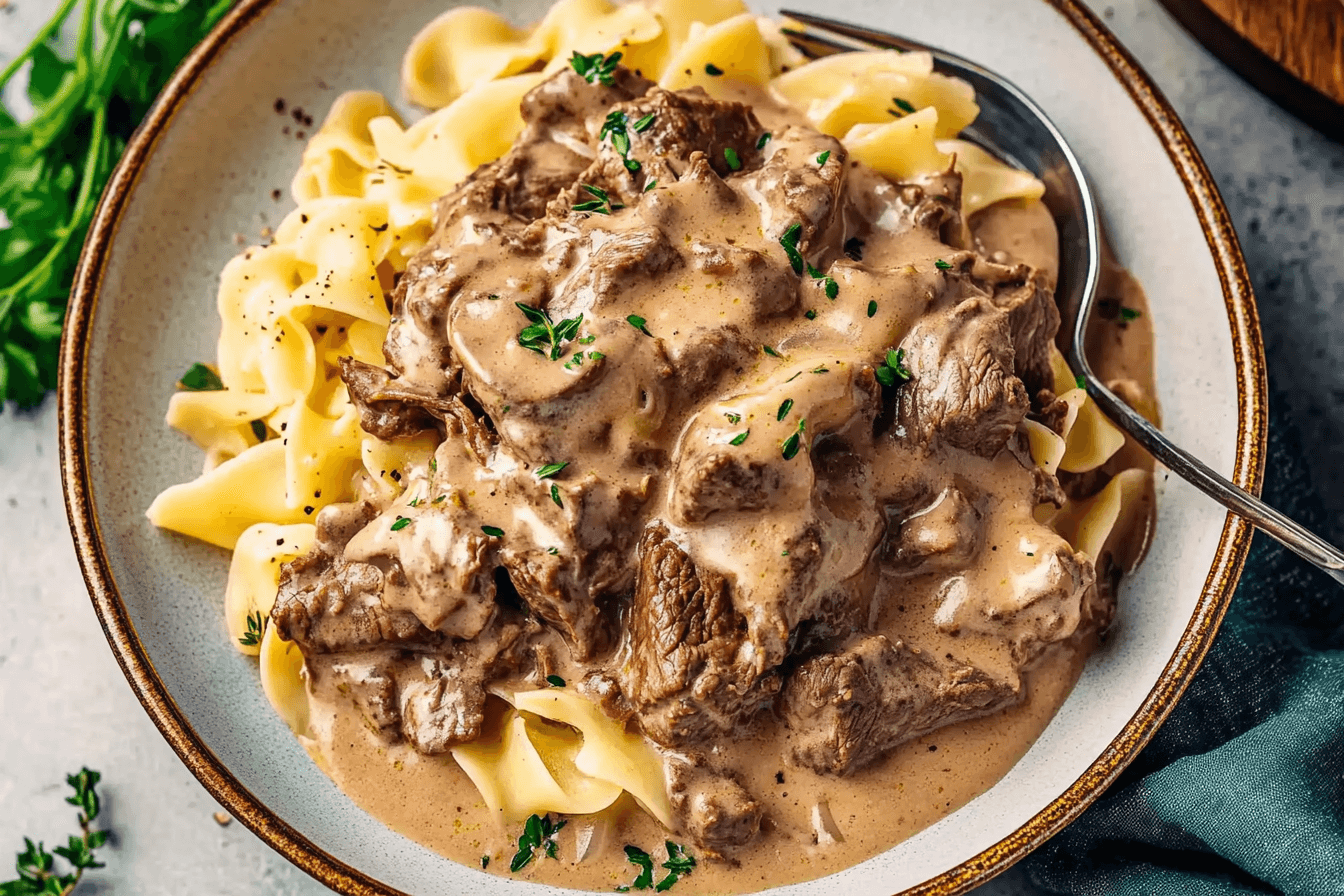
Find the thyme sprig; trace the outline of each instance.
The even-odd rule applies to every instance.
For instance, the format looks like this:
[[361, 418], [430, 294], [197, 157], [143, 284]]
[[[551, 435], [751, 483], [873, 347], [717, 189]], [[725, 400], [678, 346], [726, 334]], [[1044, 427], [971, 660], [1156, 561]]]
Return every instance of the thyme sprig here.
[[600, 83], [607, 86], [612, 86], [614, 79], [614, 73], [623, 55], [621, 52], [614, 52], [604, 57], [602, 53], [598, 53], [587, 55], [574, 51], [570, 61], [571, 67], [590, 84]]
[[574, 318], [564, 319], [557, 325], [547, 311], [519, 302], [514, 303], [532, 323], [518, 333], [518, 345], [556, 361], [563, 355], [564, 350], [563, 343], [575, 337], [583, 320], [582, 314]]
[[[105, 867], [96, 859], [94, 851], [104, 845], [108, 838], [107, 830], [95, 830], [92, 826], [102, 809], [96, 787], [102, 776], [97, 772], [83, 767], [78, 773], [66, 777], [66, 781], [75, 791], [74, 795], [66, 798], [66, 802], [79, 808], [78, 821], [80, 833], [68, 836], [67, 845], [54, 847], [49, 853], [40, 841], [36, 843], [25, 837], [25, 849], [16, 856], [17, 879], [0, 883], [0, 896], [67, 896], [74, 891], [87, 870]], [[55, 856], [64, 859], [70, 866], [69, 872], [61, 873], [55, 869]]]

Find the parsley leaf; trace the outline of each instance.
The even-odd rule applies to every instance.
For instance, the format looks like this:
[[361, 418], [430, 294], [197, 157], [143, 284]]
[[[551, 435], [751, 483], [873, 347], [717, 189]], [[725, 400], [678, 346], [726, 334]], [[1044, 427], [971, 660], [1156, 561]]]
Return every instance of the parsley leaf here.
[[893, 97], [892, 101], [895, 107], [894, 109], [889, 109], [888, 112], [895, 117], [899, 118], [917, 111], [916, 107], [906, 100], [898, 97]]
[[518, 849], [510, 864], [510, 871], [516, 873], [530, 863], [539, 849], [549, 858], [555, 858], [558, 846], [554, 838], [559, 831], [565, 827], [567, 820], [552, 821], [549, 813], [542, 818], [533, 813], [525, 822], [523, 833], [518, 839]]
[[954, 267], [952, 264], [940, 258], [935, 261], [935, 267], [940, 270], [945, 271], [950, 270]]
[[661, 867], [668, 870], [668, 875], [654, 887], [656, 892], [665, 892], [678, 882], [681, 876], [691, 873], [697, 865], [696, 860], [685, 852], [684, 847], [665, 840], [665, 845], [668, 855], [668, 861], [664, 862]]
[[803, 273], [805, 264], [801, 254], [798, 249], [798, 245], [801, 235], [802, 227], [801, 223], [794, 223], [784, 232], [779, 241], [785, 252], [795, 273], [799, 275]]
[[29, 62], [29, 97], [35, 108], [31, 119], [19, 124], [0, 107], [0, 218], [9, 221], [0, 231], [0, 401], [15, 400], [22, 408], [36, 405], [55, 384], [59, 338], [70, 286], [85, 236], [108, 178], [132, 134], [181, 60], [228, 10], [234, 0], [199, 2], [115, 2], [111, 0], [83, 0], [71, 57], [56, 52], [62, 27], [80, 3], [66, 0], [34, 39], [0, 71], [0, 91]]
[[247, 631], [238, 640], [244, 646], [258, 646], [263, 636], [267, 620], [259, 610], [247, 616]]
[[186, 391], [220, 391], [225, 389], [222, 379], [212, 368], [200, 363], [196, 363], [179, 379], [178, 386]]
[[628, 861], [640, 869], [640, 872], [631, 885], [618, 887], [617, 892], [627, 892], [631, 890], [649, 890], [653, 885], [654, 866], [653, 861], [649, 854], [631, 845], [626, 845], [624, 849]]
[[548, 312], [519, 302], [514, 303], [532, 324], [518, 333], [518, 345], [556, 361], [563, 355], [562, 343], [575, 337], [583, 320], [582, 314], [575, 318], [565, 319], [558, 324], [554, 323]]
[[786, 398], [781, 404], [777, 412], [777, 421], [783, 421], [794, 405], [794, 401], [790, 398]]
[[903, 361], [905, 353], [903, 349], [895, 349], [886, 351], [884, 363], [877, 367], [875, 371], [875, 378], [884, 386], [893, 387], [900, 383], [908, 381], [912, 378], [912, 373], [905, 366]]
[[615, 70], [622, 57], [622, 52], [616, 52], [604, 57], [602, 53], [587, 55], [574, 51], [570, 61], [571, 67], [590, 84], [600, 83], [610, 87], [613, 83]]
[[401, 516], [397, 516], [396, 520], [390, 526], [391, 531], [399, 531], [410, 525], [411, 519]]
[[798, 452], [802, 443], [802, 438], [805, 434], [806, 421], [805, 418], [800, 420], [797, 428], [794, 433], [787, 438], [781, 445], [781, 451], [782, 455], [785, 460], [791, 460]]
[[816, 162], [819, 167], [824, 166], [831, 156], [831, 151], [827, 150], [816, 157]]
[[867, 307], [867, 316], [870, 318], [874, 317], [878, 309], [878, 305], [876, 300], [870, 300]]

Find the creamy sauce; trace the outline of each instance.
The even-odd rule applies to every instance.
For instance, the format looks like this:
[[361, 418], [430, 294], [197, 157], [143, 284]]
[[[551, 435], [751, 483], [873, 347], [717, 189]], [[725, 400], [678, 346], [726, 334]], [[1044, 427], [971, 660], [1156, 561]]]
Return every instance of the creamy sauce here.
[[[967, 253], [909, 221], [898, 188], [846, 159], [840, 143], [787, 125], [789, 114], [759, 97], [755, 111], [776, 136], [739, 176], [667, 169], [654, 192], [629, 198], [622, 214], [564, 217], [512, 258], [480, 250], [504, 239], [489, 215], [460, 216], [428, 248], [387, 343], [403, 383], [440, 396], [445, 353], [502, 437], [485, 457], [463, 437], [442, 443], [434, 467], [407, 471], [407, 493], [349, 541], [344, 557], [385, 569], [393, 557], [406, 575], [383, 590], [383, 603], [439, 633], [470, 640], [499, 625], [492, 593], [479, 597], [493, 563], [522, 563], [555, 589], [534, 664], [495, 682], [506, 689], [536, 687], [552, 671], [574, 682], [598, 667], [632, 689], [630, 631], [607, 642], [595, 595], [628, 594], [635, 585], [635, 542], [649, 519], [666, 520], [672, 539], [700, 568], [726, 577], [747, 632], [737, 659], [762, 677], [787, 659], [797, 627], [822, 616], [910, 647], [931, 663], [971, 668], [1010, 695], [989, 714], [926, 731], [845, 775], [820, 774], [792, 760], [812, 732], [790, 727], [767, 709], [723, 733], [710, 749], [713, 771], [735, 778], [763, 807], [760, 835], [680, 881], [676, 893], [747, 892], [836, 872], [889, 848], [986, 791], [1026, 753], [1073, 687], [1093, 640], [1081, 598], [1090, 580], [1066, 543], [1032, 516], [1040, 499], [1032, 472], [1012, 446], [996, 452], [920, 439], [925, 409], [897, 410], [898, 438], [873, 439], [873, 358], [905, 345], [916, 379], [904, 388], [935, 388], [937, 335], [962, 320], [969, 281], [946, 275], [936, 261], [997, 265], [989, 275], [1010, 282], [1009, 265], [1028, 264], [1052, 287], [1059, 262], [1054, 224], [1040, 203], [1008, 203], [985, 210], [969, 224]], [[449, 754], [429, 755], [371, 730], [332, 676], [311, 681], [314, 749], [326, 771], [355, 802], [399, 832], [459, 862], [506, 875], [518, 829], [501, 826]], [[537, 859], [516, 877], [599, 891], [630, 882], [636, 872], [621, 853], [628, 842], [653, 851], [668, 833], [625, 798], [598, 816], [571, 820], [556, 860]], [[843, 170], [845, 211], [805, 233], [803, 249], [839, 286], [834, 300], [808, 276], [780, 291], [781, 235], [799, 214], [773, 202], [771, 159], [804, 168], [823, 151]], [[1104, 294], [1139, 316], [1096, 323], [1089, 354], [1106, 379], [1127, 382], [1152, 416], [1151, 330], [1139, 284], [1110, 262]], [[748, 431], [735, 456], [781, 472], [756, 507], [720, 506], [685, 484], [700, 461]], [[606, 248], [654, 234], [685, 234], [667, 249], [677, 259], [656, 276], [628, 273], [625, 293], [582, 282], [586, 262]], [[547, 308], [556, 322], [583, 313], [583, 349], [603, 355], [571, 369], [519, 344], [522, 319], [514, 302]], [[750, 350], [707, 356], [706, 391], [679, 386], [667, 371], [690, 369], [708, 334], [732, 329]], [[430, 311], [427, 297], [450, 274], [458, 292], [450, 310]], [[667, 742], [681, 735], [658, 720], [659, 702], [640, 708], [645, 728]], [[802, 419], [810, 440], [791, 462], [778, 457]], [[836, 251], [849, 235], [865, 238], [861, 265]], [[539, 486], [535, 469], [563, 459], [567, 474]], [[1107, 468], [1151, 464], [1130, 445]], [[886, 535], [891, 507], [902, 507], [904, 540]], [[967, 542], [940, 542], [965, 524], [979, 533]], [[820, 556], [803, 575], [795, 559], [820, 546]], [[483, 540], [481, 526], [500, 526], [503, 539]], [[775, 265], [750, 267], [753, 252]]]

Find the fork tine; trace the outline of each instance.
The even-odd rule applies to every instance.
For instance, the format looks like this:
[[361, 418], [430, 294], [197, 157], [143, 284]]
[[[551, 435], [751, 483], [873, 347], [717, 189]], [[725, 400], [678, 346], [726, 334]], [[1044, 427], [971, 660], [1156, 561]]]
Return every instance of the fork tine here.
[[856, 49], [857, 47], [829, 37], [785, 27], [780, 30], [789, 40], [792, 45], [810, 59], [815, 59]]
[[834, 36], [840, 36], [854, 42], [860, 46], [847, 46], [846, 49], [898, 49], [908, 51], [929, 50], [928, 46], [893, 34], [792, 10], [785, 9], [780, 11], [783, 17], [800, 23], [810, 30], [793, 33], [813, 39], [830, 39], [834, 41]]

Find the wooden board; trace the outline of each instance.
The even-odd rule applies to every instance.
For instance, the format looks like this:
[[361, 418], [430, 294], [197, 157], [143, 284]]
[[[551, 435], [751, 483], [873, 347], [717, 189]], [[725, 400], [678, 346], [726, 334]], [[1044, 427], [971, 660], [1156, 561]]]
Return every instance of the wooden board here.
[[1159, 0], [1179, 22], [1216, 55], [1271, 98], [1332, 138], [1344, 141], [1344, 0]]

